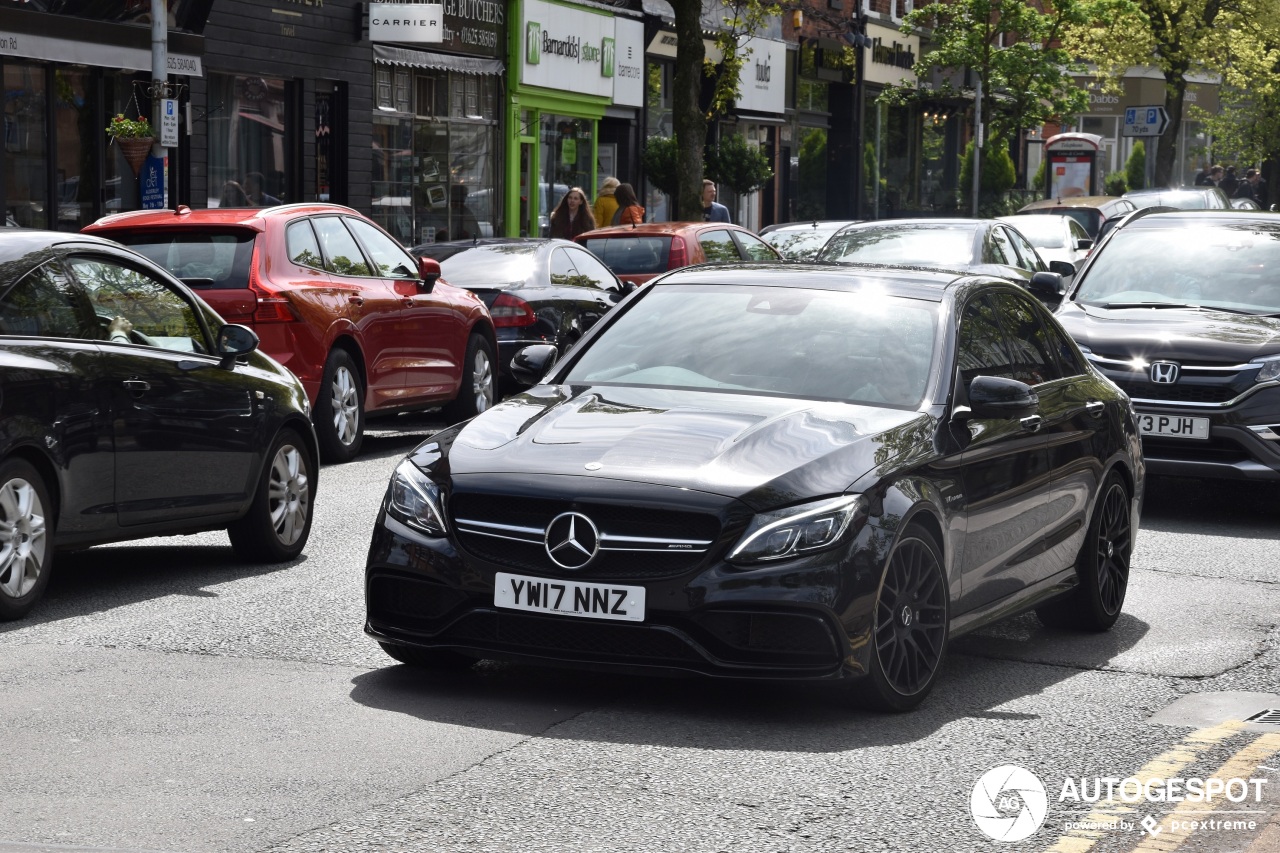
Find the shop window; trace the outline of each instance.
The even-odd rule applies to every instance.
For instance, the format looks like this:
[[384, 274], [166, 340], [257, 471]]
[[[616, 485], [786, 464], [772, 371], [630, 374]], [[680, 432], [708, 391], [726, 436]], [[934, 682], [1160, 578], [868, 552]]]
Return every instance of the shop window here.
[[[26, 227], [50, 227], [47, 182], [49, 158], [46, 122], [47, 110], [45, 69], [41, 65], [6, 61], [4, 67], [4, 187], [8, 224]], [[102, 140], [102, 134], [98, 133], [93, 138]]]
[[[290, 188], [286, 180], [288, 165], [286, 158], [291, 132], [285, 80], [276, 78], [211, 74], [209, 80], [208, 150], [209, 206], [219, 207], [227, 190], [242, 189], [249, 193], [248, 201], [251, 206], [290, 201]], [[260, 185], [261, 193], [253, 192]]]
[[424, 118], [443, 116], [447, 113], [444, 91], [445, 75], [421, 75], [416, 80], [416, 86], [417, 94], [415, 106], [417, 115]]
[[393, 110], [392, 70], [384, 66], [380, 66], [375, 69], [375, 104], [378, 109]]
[[401, 112], [412, 112], [411, 94], [412, 76], [407, 70], [396, 69], [394, 73], [394, 110]]

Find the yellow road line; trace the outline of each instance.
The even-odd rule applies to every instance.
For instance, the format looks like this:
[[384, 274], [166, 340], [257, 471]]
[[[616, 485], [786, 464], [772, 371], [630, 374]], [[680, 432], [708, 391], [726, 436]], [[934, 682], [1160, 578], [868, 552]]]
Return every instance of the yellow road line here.
[[[1240, 721], [1228, 721], [1219, 725], [1189, 733], [1178, 745], [1158, 755], [1132, 775], [1144, 784], [1150, 779], [1176, 778], [1181, 770], [1199, 760], [1202, 755], [1238, 733], [1243, 725]], [[1094, 847], [1105, 832], [1101, 830], [1072, 829], [1058, 839], [1045, 853], [1085, 853]], [[1134, 807], [1114, 798], [1100, 802], [1086, 817], [1073, 819], [1094, 823], [1113, 824], [1123, 817], [1134, 813]]]
[[[1214, 798], [1207, 796], [1203, 801], [1183, 801], [1174, 811], [1163, 818], [1154, 837], [1149, 835], [1133, 849], [1133, 853], [1168, 853], [1180, 847], [1195, 831], [1193, 813], [1201, 812], [1201, 819], [1208, 819], [1203, 813], [1213, 805]], [[1236, 778], [1250, 779], [1258, 766], [1280, 751], [1280, 734], [1264, 734], [1245, 746], [1207, 778], [1225, 780]], [[1244, 815], [1246, 819], [1259, 817], [1256, 815]], [[1221, 803], [1226, 797], [1220, 796], [1216, 799]], [[1229, 810], [1221, 813], [1230, 818]]]

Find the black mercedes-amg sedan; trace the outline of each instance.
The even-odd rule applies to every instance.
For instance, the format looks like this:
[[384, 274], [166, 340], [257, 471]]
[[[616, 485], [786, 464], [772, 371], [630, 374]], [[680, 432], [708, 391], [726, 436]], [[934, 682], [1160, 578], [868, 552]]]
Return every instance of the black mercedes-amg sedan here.
[[902, 711], [920, 703], [935, 682], [950, 638], [1031, 607], [1052, 625], [1104, 631], [1118, 619], [1124, 600], [1145, 479], [1138, 432], [1128, 399], [1094, 369], [1046, 310], [1022, 288], [990, 277], [845, 265], [733, 265], [695, 266], [668, 274], [629, 296], [557, 364], [547, 344], [519, 352], [515, 364], [535, 387], [421, 444], [396, 468], [375, 526], [366, 568], [367, 631], [393, 659], [423, 668], [465, 666], [483, 658], [659, 673], [781, 680], [850, 680], [871, 706]]

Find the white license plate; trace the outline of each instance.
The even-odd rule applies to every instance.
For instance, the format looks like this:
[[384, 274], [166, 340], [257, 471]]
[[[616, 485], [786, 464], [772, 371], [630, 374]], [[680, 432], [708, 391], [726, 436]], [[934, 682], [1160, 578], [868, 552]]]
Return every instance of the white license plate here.
[[1144, 435], [1154, 435], [1207, 440], [1209, 436], [1209, 419], [1168, 415], [1142, 414], [1137, 414], [1140, 433]]
[[630, 621], [644, 621], [646, 588], [639, 587], [532, 577], [498, 572], [495, 576], [494, 604], [498, 607], [525, 611], [591, 618]]

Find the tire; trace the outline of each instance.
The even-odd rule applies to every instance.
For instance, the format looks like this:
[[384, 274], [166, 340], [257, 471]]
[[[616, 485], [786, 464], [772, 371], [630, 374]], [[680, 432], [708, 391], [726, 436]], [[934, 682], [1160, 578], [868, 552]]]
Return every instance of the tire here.
[[239, 558], [248, 562], [271, 563], [292, 560], [302, 552], [309, 537], [313, 514], [312, 464], [305, 445], [295, 431], [285, 428], [278, 434], [267, 456], [254, 499], [246, 515], [228, 527], [228, 532], [232, 546]]
[[457, 397], [442, 409], [447, 423], [452, 424], [467, 420], [487, 410], [494, 404], [497, 378], [495, 371], [496, 361], [491, 343], [482, 335], [473, 333], [469, 338], [463, 363], [463, 373]]
[[359, 371], [352, 356], [343, 349], [333, 349], [326, 362], [313, 416], [322, 461], [341, 464], [356, 458], [361, 448], [365, 423], [364, 390]]
[[477, 661], [473, 658], [449, 650], [439, 649], [425, 649], [378, 641], [379, 645], [387, 655], [399, 662], [416, 668], [440, 671], [468, 671]]
[[21, 459], [10, 459], [0, 464], [0, 620], [13, 620], [25, 616], [42, 596], [49, 582], [53, 560], [53, 505], [43, 478], [33, 466]]
[[901, 712], [911, 710], [921, 703], [933, 687], [946, 652], [949, 630], [949, 593], [939, 549], [927, 532], [915, 526], [908, 526], [891, 553], [875, 606], [869, 674], [856, 686], [861, 704], [877, 710]]
[[1104, 481], [1076, 565], [1079, 584], [1070, 592], [1035, 609], [1038, 617], [1046, 626], [1084, 631], [1099, 632], [1109, 630], [1119, 618], [1126, 594], [1134, 539], [1132, 530], [1129, 493], [1122, 477], [1113, 470]]

